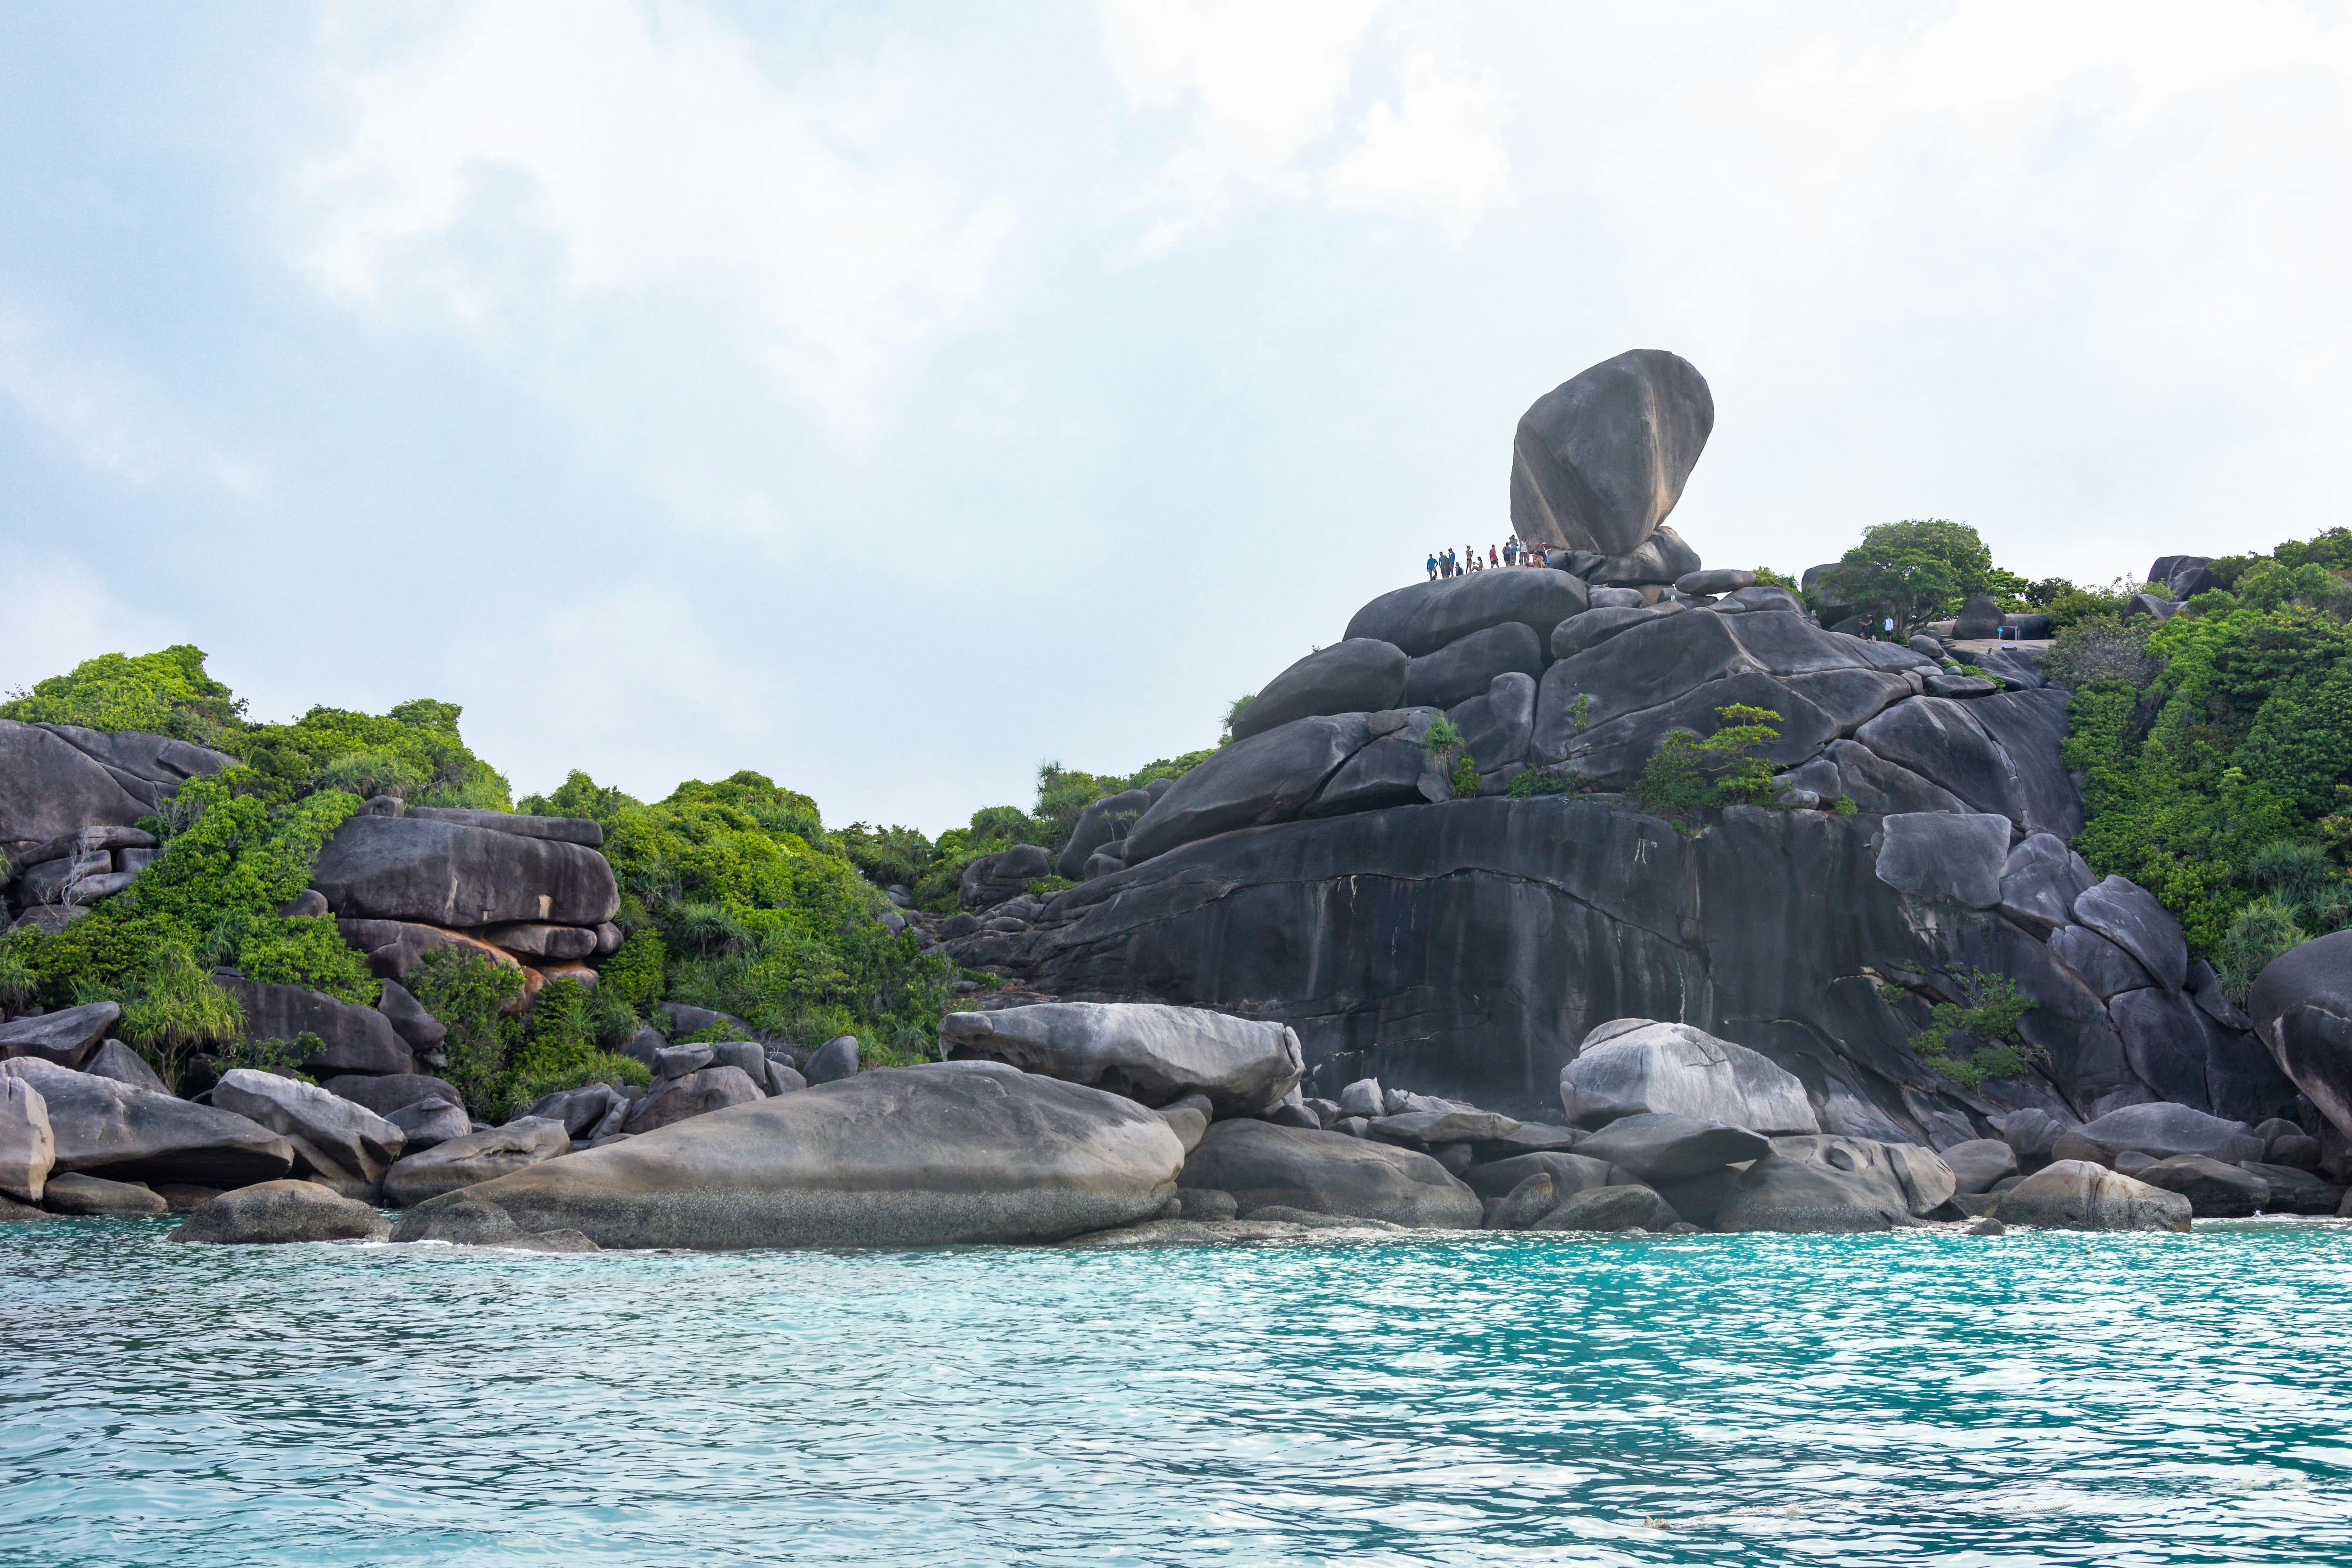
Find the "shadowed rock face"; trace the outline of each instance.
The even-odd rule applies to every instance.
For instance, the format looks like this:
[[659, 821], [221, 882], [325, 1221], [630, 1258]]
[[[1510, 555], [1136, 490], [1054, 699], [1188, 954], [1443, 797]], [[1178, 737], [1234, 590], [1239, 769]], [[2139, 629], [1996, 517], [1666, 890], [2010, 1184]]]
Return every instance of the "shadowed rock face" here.
[[1522, 541], [1550, 548], [1622, 557], [1640, 548], [1674, 508], [1713, 427], [1714, 405], [1705, 379], [1690, 363], [1664, 350], [1636, 350], [1593, 365], [1538, 400], [1521, 418], [1515, 438], [1510, 493], [1511, 523]]
[[[2137, 1076], [2102, 1003], [2058, 965], [2042, 942], [1995, 911], [1920, 905], [1876, 875], [1872, 818], [1735, 807], [1687, 839], [1664, 822], [1593, 800], [1486, 798], [1270, 826], [1189, 844], [1058, 896], [1003, 954], [1009, 973], [1060, 999], [1159, 1001], [1284, 1021], [1297, 1030], [1320, 1093], [1366, 1076], [1537, 1120], [1555, 1117], [1560, 1071], [1592, 1028], [1617, 1017], [1677, 1019], [1759, 1053], [1798, 1078], [1824, 1131], [1889, 1140], [1956, 1142], [1990, 1131], [1989, 1113], [2037, 1105], [2072, 1124], [2124, 1098], [2163, 1098]], [[1951, 976], [1967, 967], [2010, 974], [2039, 1005], [2020, 1026], [2051, 1058], [2031, 1076], [1969, 1092], [1919, 1065], [1908, 1041], [1927, 1021], [1925, 1003], [1882, 1001], [1877, 975]], [[2213, 1110], [2256, 1121], [2292, 1105], [2293, 1090], [2277, 1074], [2248, 1074]]]
[[226, 755], [167, 737], [133, 731], [102, 732], [68, 725], [31, 724], [0, 719], [0, 850], [52, 839], [94, 824], [127, 826], [150, 814], [187, 778], [215, 773], [235, 763]]
[[1265, 1206], [1418, 1226], [1468, 1228], [1480, 1225], [1484, 1209], [1476, 1194], [1427, 1154], [1386, 1143], [1353, 1138], [1341, 1133], [1281, 1126], [1264, 1121], [1234, 1120], [1216, 1122], [1187, 1162], [1181, 1180], [1186, 1187], [1230, 1193], [1244, 1215]]
[[344, 822], [317, 858], [312, 882], [337, 915], [351, 918], [424, 922], [446, 927], [475, 927], [520, 921], [592, 926], [613, 918], [618, 908], [618, 890], [609, 865], [597, 850], [574, 843], [528, 837], [433, 818], [358, 816]]
[[1129, 1100], [988, 1062], [879, 1070], [696, 1118], [608, 1146], [556, 1159], [422, 1205], [401, 1224], [394, 1239], [437, 1239], [436, 1216], [457, 1202], [503, 1210], [524, 1233], [576, 1228], [603, 1247], [729, 1248], [803, 1246], [909, 1246], [1051, 1240], [1154, 1217], [1169, 1204], [1184, 1151], [1166, 1120]]
[[1066, 1003], [946, 1014], [939, 1031], [944, 1058], [996, 1060], [1034, 1073], [1103, 1089], [1158, 1108], [1194, 1093], [1207, 1097], [1214, 1114], [1246, 1115], [1265, 1111], [1296, 1087], [1304, 1065], [1297, 1035], [1285, 1026], [1195, 1009], [1147, 1005]]
[[2299, 945], [2265, 967], [2248, 994], [2247, 1009], [2258, 1034], [2282, 1068], [2338, 1129], [2352, 1136], [2352, 931], [2338, 931]]
[[232, 1186], [286, 1176], [295, 1155], [286, 1140], [243, 1116], [36, 1060], [18, 1059], [0, 1064], [0, 1071], [23, 1079], [42, 1095], [52, 1132], [56, 1173], [86, 1173], [124, 1180], [159, 1180]]

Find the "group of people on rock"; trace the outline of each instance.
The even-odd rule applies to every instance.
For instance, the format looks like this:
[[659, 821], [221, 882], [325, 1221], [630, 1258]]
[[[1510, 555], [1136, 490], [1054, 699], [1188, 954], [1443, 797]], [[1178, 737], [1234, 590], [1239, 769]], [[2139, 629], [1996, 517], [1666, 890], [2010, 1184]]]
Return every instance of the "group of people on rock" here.
[[1425, 562], [1429, 581], [1450, 578], [1491, 568], [1523, 565], [1543, 566], [1543, 553], [1533, 547], [1522, 547], [1514, 533], [1498, 546], [1490, 544], [1483, 556], [1474, 544], [1458, 552], [1450, 548], [1431, 553]]

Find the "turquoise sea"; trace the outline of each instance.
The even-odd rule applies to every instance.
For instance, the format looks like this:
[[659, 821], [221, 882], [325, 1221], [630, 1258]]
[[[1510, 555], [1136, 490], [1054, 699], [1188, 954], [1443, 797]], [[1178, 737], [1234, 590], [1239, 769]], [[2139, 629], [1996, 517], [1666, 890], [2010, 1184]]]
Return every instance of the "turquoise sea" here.
[[1045, 1249], [553, 1257], [432, 1247], [184, 1247], [163, 1244], [170, 1221], [76, 1221], [0, 1227], [0, 1562], [15, 1565], [544, 1563], [1221, 1564], [2346, 1564], [2352, 1552], [2352, 1226], [2331, 1221], [2202, 1223], [2194, 1236], [1529, 1237], [1106, 1252]]

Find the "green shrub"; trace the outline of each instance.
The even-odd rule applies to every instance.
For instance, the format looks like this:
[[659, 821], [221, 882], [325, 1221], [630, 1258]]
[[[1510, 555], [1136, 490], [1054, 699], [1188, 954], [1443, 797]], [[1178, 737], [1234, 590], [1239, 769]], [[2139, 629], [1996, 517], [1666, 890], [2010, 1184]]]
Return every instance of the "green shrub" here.
[[2053, 682], [2076, 690], [2103, 682], [2116, 682], [2137, 689], [2146, 686], [2161, 671], [2161, 661], [2147, 649], [2147, 636], [2157, 623], [2144, 616], [2126, 622], [2110, 612], [2080, 616], [2058, 632], [2042, 668]]
[[619, 950], [604, 961], [599, 970], [599, 994], [611, 996], [641, 1013], [649, 1010], [666, 993], [666, 969], [664, 943], [660, 936], [652, 930], [641, 930], [627, 937]]
[[259, 983], [300, 985], [359, 1005], [373, 1005], [380, 995], [380, 984], [370, 972], [363, 957], [344, 941], [332, 917], [237, 916], [231, 919], [238, 934], [232, 963], [247, 979]]
[[1718, 707], [1719, 729], [1704, 739], [1689, 730], [1669, 730], [1648, 760], [1640, 777], [1624, 792], [1645, 810], [1694, 832], [1697, 818], [1709, 807], [1771, 802], [1780, 794], [1769, 763], [1748, 752], [1779, 738], [1779, 713], [1742, 703]]
[[152, 949], [145, 965], [116, 996], [122, 1007], [114, 1032], [141, 1056], [170, 1089], [176, 1089], [191, 1054], [236, 1040], [245, 1026], [242, 1009], [236, 998], [214, 982], [187, 948], [165, 942]]
[[211, 746], [244, 726], [245, 703], [204, 670], [205, 654], [192, 646], [179, 645], [147, 656], [101, 655], [81, 663], [69, 675], [48, 678], [0, 707], [0, 719], [77, 725], [101, 731], [145, 731]]
[[[2031, 1063], [2045, 1054], [2019, 1037], [2016, 1026], [2024, 1013], [2038, 1005], [2021, 996], [2013, 981], [2004, 975], [1971, 969], [1960, 977], [1964, 1003], [1939, 1002], [1931, 1009], [1930, 1023], [1911, 1042], [1919, 1062], [1971, 1090], [1989, 1081], [2021, 1076]], [[1948, 1055], [1953, 1034], [1970, 1035], [1986, 1043], [1963, 1058]]]
[[336, 788], [338, 780], [365, 787], [361, 795], [396, 789], [409, 804], [505, 810], [509, 805], [508, 781], [469, 752], [458, 731], [459, 706], [425, 699], [401, 704], [380, 716], [320, 707], [291, 724], [250, 726], [223, 743], [264, 779], [289, 793]]
[[1508, 798], [1528, 798], [1582, 793], [1582, 782], [1572, 775], [1542, 768], [1528, 768], [1514, 776], [1505, 791]]
[[1766, 566], [1758, 566], [1752, 569], [1757, 585], [1780, 587], [1793, 593], [1800, 592], [1800, 582]]
[[477, 952], [452, 945], [431, 950], [410, 972], [404, 984], [423, 1006], [446, 1028], [441, 1075], [458, 1090], [470, 1112], [486, 1120], [504, 1105], [500, 1097], [515, 1032], [509, 1010], [522, 994], [525, 982], [519, 969], [494, 963]]
[[30, 942], [19, 938], [0, 938], [0, 1011], [14, 1012], [29, 1005], [40, 989], [40, 975], [27, 958]]
[[1841, 794], [1830, 803], [1830, 808], [1834, 815], [1841, 816], [1852, 816], [1858, 814], [1860, 808], [1857, 802], [1849, 795]]
[[2299, 921], [2297, 905], [2275, 894], [2242, 905], [2232, 915], [2214, 952], [2217, 975], [2225, 992], [2242, 1002], [2247, 989], [2271, 962], [2310, 938]]
[[286, 1076], [307, 1084], [315, 1080], [301, 1069], [304, 1064], [317, 1059], [328, 1048], [321, 1036], [303, 1030], [290, 1042], [281, 1038], [239, 1039], [216, 1047], [211, 1053], [214, 1069], [220, 1075], [239, 1068]]

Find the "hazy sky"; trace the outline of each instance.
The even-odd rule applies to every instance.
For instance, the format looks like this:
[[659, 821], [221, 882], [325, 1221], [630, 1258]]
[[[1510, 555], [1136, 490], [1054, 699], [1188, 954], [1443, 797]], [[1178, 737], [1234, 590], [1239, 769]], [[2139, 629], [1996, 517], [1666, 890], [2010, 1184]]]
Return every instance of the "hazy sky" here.
[[2352, 17], [2342, 5], [1383, 5], [1372, 0], [957, 6], [631, 5], [185, 5], [0, 2], [0, 689], [27, 684], [96, 652], [194, 641], [261, 718], [435, 696], [464, 704], [468, 739], [526, 791], [579, 766], [641, 795], [751, 766], [816, 795], [828, 816], [951, 826], [982, 803], [1026, 800], [1040, 760], [1121, 772], [1213, 740], [1224, 704], [1322, 642], [1439, 544], [1501, 540], [1513, 424], [1527, 404], [1586, 364], [1634, 346], [1675, 349], [1710, 378], [1718, 423], [1673, 522], [1710, 563], [1797, 568], [1838, 555], [1868, 523], [1925, 514], [1970, 521], [2012, 569], [2104, 581], [2168, 552], [2226, 552], [2350, 521]]

